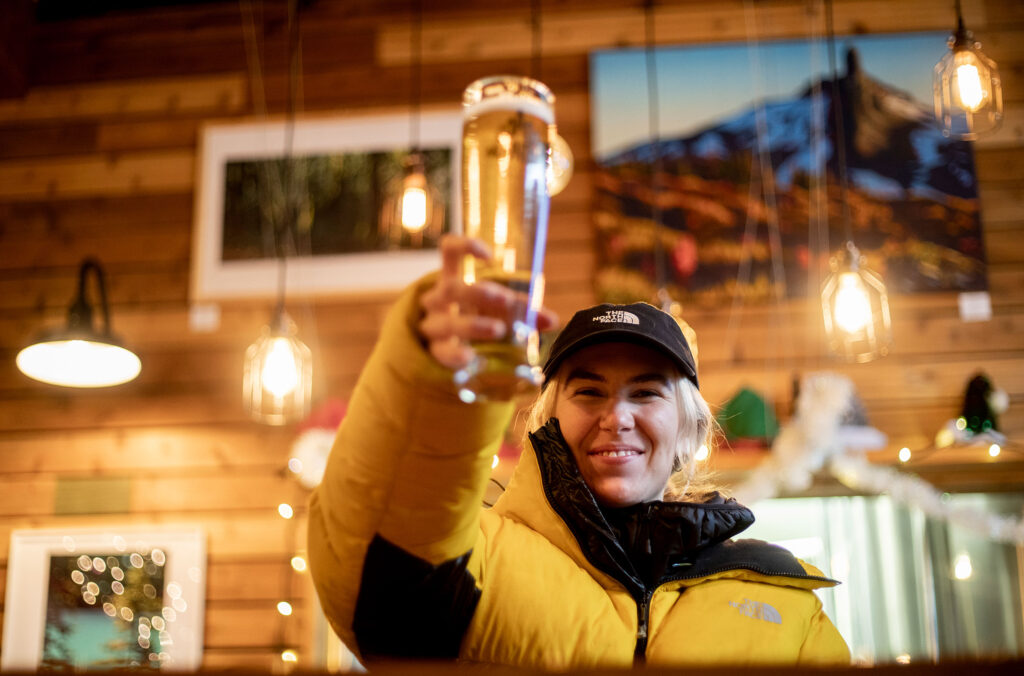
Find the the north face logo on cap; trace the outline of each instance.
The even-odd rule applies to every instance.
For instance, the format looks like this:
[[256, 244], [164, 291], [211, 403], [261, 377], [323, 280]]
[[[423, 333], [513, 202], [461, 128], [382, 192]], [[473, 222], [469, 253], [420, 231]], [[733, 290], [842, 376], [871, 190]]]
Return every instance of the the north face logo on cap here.
[[601, 315], [593, 317], [592, 321], [604, 323], [614, 323], [640, 325], [638, 316], [628, 311], [616, 310], [610, 310]]

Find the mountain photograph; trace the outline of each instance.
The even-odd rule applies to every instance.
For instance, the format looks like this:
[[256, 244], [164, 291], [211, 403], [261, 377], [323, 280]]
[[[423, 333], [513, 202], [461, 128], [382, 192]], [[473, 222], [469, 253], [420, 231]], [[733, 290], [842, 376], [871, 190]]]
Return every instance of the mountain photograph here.
[[[685, 302], [712, 307], [739, 297], [752, 303], [817, 294], [831, 257], [851, 238], [872, 268], [883, 276], [891, 293], [987, 289], [972, 145], [944, 137], [930, 110], [931, 65], [942, 55], [939, 34], [915, 34], [846, 44], [834, 78], [826, 66], [810, 77], [812, 46], [805, 43], [762, 47], [760, 80], [755, 82], [747, 46], [678, 50], [657, 61], [661, 127], [656, 136], [634, 121], [648, 119], [643, 88], [616, 94], [617, 82], [645, 82], [642, 64], [629, 54], [599, 55], [593, 61], [597, 208], [598, 264], [596, 283], [599, 298], [612, 303], [654, 299], [660, 289]], [[622, 100], [635, 105], [632, 130], [621, 134], [614, 121], [627, 119]], [[712, 90], [717, 101], [701, 99], [700, 81], [727, 83]]]

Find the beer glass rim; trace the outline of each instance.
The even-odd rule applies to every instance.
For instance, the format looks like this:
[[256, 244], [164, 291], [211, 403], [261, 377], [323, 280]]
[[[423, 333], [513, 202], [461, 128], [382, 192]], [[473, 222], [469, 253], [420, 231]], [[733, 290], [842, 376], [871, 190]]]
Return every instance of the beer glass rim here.
[[[463, 98], [463, 106], [468, 109], [480, 103], [486, 98], [503, 94], [520, 97], [525, 96], [531, 97], [541, 104], [553, 109], [555, 97], [548, 86], [538, 80], [526, 76], [512, 75], [494, 75], [478, 79], [469, 84], [464, 91]], [[494, 85], [506, 85], [500, 93], [491, 94], [488, 90], [494, 91]]]

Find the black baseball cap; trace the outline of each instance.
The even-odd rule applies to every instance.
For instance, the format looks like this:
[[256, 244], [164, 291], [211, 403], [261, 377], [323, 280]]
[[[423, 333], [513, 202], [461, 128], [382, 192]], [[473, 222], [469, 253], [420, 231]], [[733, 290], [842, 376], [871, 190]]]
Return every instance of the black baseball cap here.
[[669, 314], [647, 303], [634, 303], [625, 305], [601, 304], [576, 312], [553, 342], [543, 368], [544, 378], [549, 379], [568, 356], [582, 348], [599, 343], [614, 342], [628, 342], [647, 346], [663, 353], [673, 361], [683, 375], [699, 388], [695, 362], [689, 346], [677, 321]]

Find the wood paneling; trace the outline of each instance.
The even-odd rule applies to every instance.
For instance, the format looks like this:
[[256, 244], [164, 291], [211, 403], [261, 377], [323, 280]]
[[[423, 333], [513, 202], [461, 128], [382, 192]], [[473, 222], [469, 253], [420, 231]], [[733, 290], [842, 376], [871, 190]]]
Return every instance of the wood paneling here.
[[[256, 3], [255, 35], [260, 57], [256, 83], [247, 61], [239, 4], [212, 3], [37, 25], [30, 43], [29, 88], [22, 97], [0, 99], [0, 595], [3, 599], [10, 531], [20, 528], [115, 527], [119, 524], [202, 524], [209, 545], [205, 661], [208, 668], [280, 669], [280, 649], [290, 645], [311, 653], [314, 603], [308, 578], [289, 569], [290, 555], [304, 548], [304, 491], [284, 470], [298, 428], [262, 428], [246, 420], [239, 397], [243, 352], [269, 318], [273, 300], [221, 303], [219, 325], [204, 333], [191, 329], [189, 286], [197, 136], [204, 122], [255, 119], [264, 113], [253, 91], [262, 88], [270, 115], [284, 113], [288, 89], [284, 3]], [[895, 343], [890, 357], [867, 365], [841, 365], [827, 355], [814, 301], [685, 310], [698, 335], [703, 392], [718, 407], [744, 385], [762, 391], [784, 420], [792, 408], [792, 380], [810, 371], [835, 370], [852, 378], [872, 423], [889, 435], [890, 445], [870, 459], [893, 466], [899, 446], [927, 447], [939, 427], [957, 415], [966, 380], [982, 369], [1010, 394], [1011, 406], [999, 421], [1010, 438], [1024, 439], [1024, 61], [1024, 12], [1014, 0], [964, 3], [965, 20], [1001, 68], [1007, 106], [1003, 129], [975, 143], [994, 317], [986, 322], [961, 322], [955, 293], [892, 297]], [[557, 94], [557, 125], [575, 154], [575, 176], [553, 202], [547, 262], [547, 302], [565, 318], [594, 300], [592, 277], [596, 265], [591, 210], [595, 176], [590, 146], [589, 51], [643, 44], [643, 3], [606, 0], [561, 0], [543, 8], [541, 77]], [[303, 10], [303, 115], [365, 114], [408, 109], [412, 73], [408, 2], [319, 0]], [[73, 392], [33, 382], [15, 370], [13, 355], [40, 330], [64, 323], [83, 256], [97, 255], [105, 266], [114, 330], [141, 354], [144, 368], [139, 380], [107, 391]], [[466, 83], [494, 72], [531, 72], [530, 2], [491, 3], [439, 0], [424, 7], [423, 106], [456, 105]], [[288, 299], [302, 335], [317, 353], [317, 398], [347, 399], [394, 294]], [[799, 37], [823, 30], [822, 19], [797, 0], [767, 2], [672, 0], [656, 3], [656, 42], [665, 45]], [[916, 454], [909, 469], [949, 490], [1022, 490], [1024, 465], [1012, 451], [994, 459], [975, 448]], [[930, 0], [835, 0], [838, 33], [880, 33], [954, 28], [953, 4], [938, 10]], [[56, 516], [56, 489], [62, 480], [125, 479], [130, 490], [123, 514]], [[742, 477], [764, 454], [723, 450], [714, 461], [727, 476]], [[283, 619], [273, 608], [283, 594], [294, 600], [296, 615]], [[296, 505], [297, 519], [285, 522], [275, 511], [281, 500]]]

